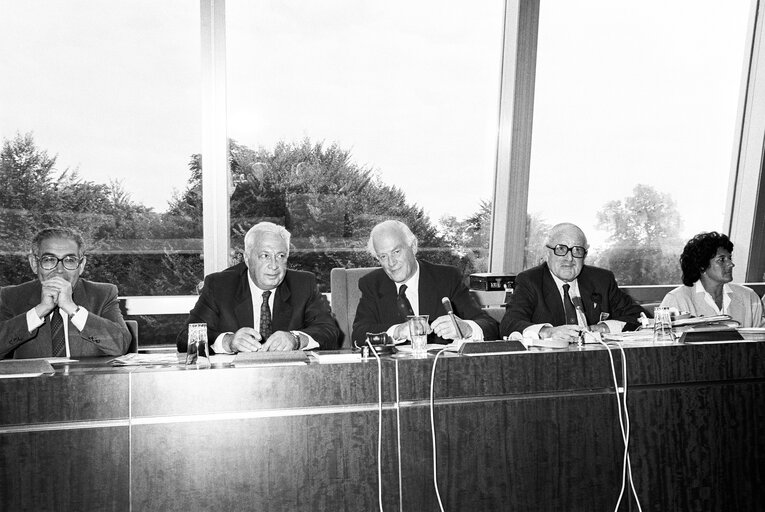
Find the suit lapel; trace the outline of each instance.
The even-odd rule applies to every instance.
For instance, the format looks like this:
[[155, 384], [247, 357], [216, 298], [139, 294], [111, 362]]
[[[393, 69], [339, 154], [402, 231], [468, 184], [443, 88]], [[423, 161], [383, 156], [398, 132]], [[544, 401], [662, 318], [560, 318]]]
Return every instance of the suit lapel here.
[[379, 291], [379, 303], [381, 308], [380, 315], [381, 319], [390, 319], [390, 321], [400, 322], [402, 317], [398, 310], [396, 305], [397, 287], [395, 283], [382, 270], [378, 276], [377, 281], [377, 288]]
[[579, 287], [579, 291], [586, 317], [589, 325], [597, 324], [599, 321], [599, 310], [600, 304], [594, 304], [592, 298], [595, 292], [594, 283], [588, 278], [588, 274], [586, 271], [586, 267], [584, 267], [577, 279]]
[[246, 267], [245, 270], [241, 277], [239, 286], [234, 301], [235, 302], [234, 313], [237, 321], [237, 325], [258, 328], [257, 326], [254, 326], [253, 309], [253, 300], [250, 291]]
[[544, 296], [544, 301], [553, 317], [552, 325], [562, 325], [566, 323], [565, 313], [563, 307], [561, 296], [557, 286], [546, 263], [545, 262], [543, 270], [542, 283], [542, 288]]
[[290, 323], [293, 308], [290, 301], [291, 296], [291, 292], [286, 277], [275, 291], [274, 304], [272, 314], [272, 325], [274, 331], [286, 331], [290, 330]]
[[[437, 297], [436, 291], [433, 286], [428, 285], [434, 283], [435, 279], [431, 272], [431, 269], [427, 263], [424, 264], [418, 260], [420, 271], [418, 286], [418, 296], [419, 306], [418, 310], [419, 314], [430, 314], [427, 312], [437, 312], [441, 306], [440, 301], [440, 297]], [[436, 318], [429, 318], [430, 323]]]

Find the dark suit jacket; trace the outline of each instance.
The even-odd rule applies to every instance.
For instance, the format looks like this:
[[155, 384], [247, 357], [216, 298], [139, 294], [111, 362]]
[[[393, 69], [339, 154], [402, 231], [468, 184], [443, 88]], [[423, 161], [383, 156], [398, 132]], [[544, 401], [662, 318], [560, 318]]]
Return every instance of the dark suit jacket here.
[[[447, 313], [440, 300], [444, 297], [448, 297], [452, 303], [455, 315], [462, 319], [475, 321], [483, 331], [485, 340], [493, 340], [498, 338], [498, 326], [496, 321], [483, 311], [470, 294], [458, 269], [451, 266], [434, 264], [418, 259], [420, 271], [418, 291], [420, 314], [429, 315], [430, 322]], [[363, 344], [368, 332], [377, 333], [386, 331], [393, 325], [404, 322], [406, 318], [396, 308], [397, 286], [387, 275], [382, 268], [373, 271], [358, 280], [361, 296], [354, 321], [352, 338], [359, 345]], [[428, 343], [447, 343], [451, 342], [431, 334]]]
[[[558, 326], [566, 323], [562, 299], [546, 262], [539, 266], [522, 272], [516, 277], [514, 291], [506, 312], [499, 327], [503, 337], [515, 331], [521, 332], [530, 325], [546, 323]], [[601, 319], [601, 313], [607, 313], [607, 320], [616, 320], [627, 322], [623, 330], [635, 330], [640, 324], [638, 318], [643, 309], [630, 296], [619, 289], [613, 273], [604, 269], [585, 265], [577, 278], [579, 291], [588, 325], [597, 324]]]
[[[315, 276], [310, 272], [287, 270], [284, 280], [275, 290], [272, 318], [273, 332], [280, 331], [300, 330], [315, 339], [322, 349], [337, 349], [340, 332], [336, 322], [331, 314], [328, 302], [318, 291]], [[223, 271], [211, 274], [206, 277], [199, 299], [189, 314], [188, 323], [207, 323], [208, 339], [211, 346], [221, 333], [235, 332], [242, 327], [254, 327], [253, 304], [248, 281], [247, 268], [243, 262]], [[186, 351], [187, 341], [186, 336], [180, 335], [177, 341], [178, 349], [182, 352]]]
[[[119, 308], [117, 287], [111, 284], [93, 282], [80, 278], [72, 292], [73, 300], [76, 304], [88, 310], [88, 317], [84, 329], [80, 332], [69, 319], [68, 326], [70, 353], [72, 357], [79, 357], [113, 355], [121, 355], [126, 353], [130, 342], [130, 335]], [[38, 279], [18, 285], [3, 287], [0, 291], [0, 358], [13, 352], [13, 358], [25, 358], [48, 357], [52, 356], [52, 346], [49, 327], [47, 322], [31, 333], [27, 329], [26, 313], [40, 303], [41, 293], [41, 284]]]

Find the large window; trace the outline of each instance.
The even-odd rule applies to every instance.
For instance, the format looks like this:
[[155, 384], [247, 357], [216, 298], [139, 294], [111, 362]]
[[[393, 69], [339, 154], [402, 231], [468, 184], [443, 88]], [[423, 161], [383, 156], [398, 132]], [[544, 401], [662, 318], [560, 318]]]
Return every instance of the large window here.
[[[621, 284], [666, 284], [680, 282], [678, 256], [685, 242], [699, 231], [724, 230], [723, 224], [731, 165], [737, 144], [735, 127], [746, 45], [747, 24], [751, 7], [748, 2], [672, 1], [611, 2], [607, 0], [581, 0], [569, 2], [541, 2], [528, 212], [535, 230], [563, 221], [575, 222], [585, 230], [592, 247], [588, 260], [614, 270]], [[542, 240], [529, 233], [530, 245], [526, 267], [536, 265]]]
[[0, 61], [0, 135], [2, 146], [0, 165], [0, 286], [16, 284], [33, 278], [25, 256], [30, 238], [38, 228], [59, 224], [78, 227], [90, 241], [85, 278], [118, 284], [121, 295], [191, 294], [202, 277], [201, 207], [182, 201], [192, 173], [192, 156], [200, 152], [199, 77], [199, 6], [184, 0], [142, 1], [114, 1], [86, 0], [67, 2], [0, 0], [3, 23], [0, 40], [3, 55]]
[[453, 0], [359, 2], [355, 0], [263, 2], [229, 0], [226, 5], [228, 108], [228, 134], [232, 141], [232, 171], [235, 190], [231, 200], [232, 246], [241, 246], [241, 233], [260, 218], [283, 222], [293, 233], [291, 264], [317, 272], [324, 291], [329, 291], [328, 272], [334, 266], [364, 266], [374, 264], [363, 252], [370, 228], [381, 219], [398, 218], [408, 223], [419, 237], [424, 258], [460, 264], [466, 272], [485, 270], [496, 150], [497, 109], [500, 78], [504, 2]]

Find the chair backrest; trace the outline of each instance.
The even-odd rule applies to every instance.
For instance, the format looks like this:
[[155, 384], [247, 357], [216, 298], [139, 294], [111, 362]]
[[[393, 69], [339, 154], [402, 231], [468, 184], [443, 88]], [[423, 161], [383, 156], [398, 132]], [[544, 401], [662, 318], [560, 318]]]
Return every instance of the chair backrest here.
[[363, 268], [332, 268], [330, 275], [331, 297], [331, 307], [341, 331], [340, 348], [352, 348], [352, 327], [361, 293], [358, 287], [358, 282], [360, 278], [379, 267], [365, 267]]
[[138, 322], [135, 320], [125, 320], [126, 324], [131, 336], [131, 341], [127, 353], [138, 353]]

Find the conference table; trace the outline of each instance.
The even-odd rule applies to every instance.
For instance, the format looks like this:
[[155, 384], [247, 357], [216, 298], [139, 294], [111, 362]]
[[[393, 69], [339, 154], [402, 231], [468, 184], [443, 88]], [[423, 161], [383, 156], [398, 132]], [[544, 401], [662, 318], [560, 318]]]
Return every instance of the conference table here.
[[[614, 358], [619, 388], [623, 386], [621, 351], [589, 346], [474, 356], [449, 353], [418, 358], [403, 354], [367, 360], [346, 354], [309, 360], [308, 364], [237, 367], [228, 362], [215, 362], [210, 369], [171, 364], [114, 368], [107, 357], [55, 364], [55, 373], [38, 376], [0, 379], [0, 510], [142, 510], [375, 511], [439, 511], [439, 496], [445, 510], [614, 511], [622, 487], [624, 446], [609, 355]], [[630, 467], [642, 510], [668, 511], [763, 510], [765, 495], [765, 342], [751, 341], [658, 345], [625, 343]], [[628, 486], [622, 496], [619, 510], [638, 510]], [[434, 487], [434, 431], [438, 493]]]

